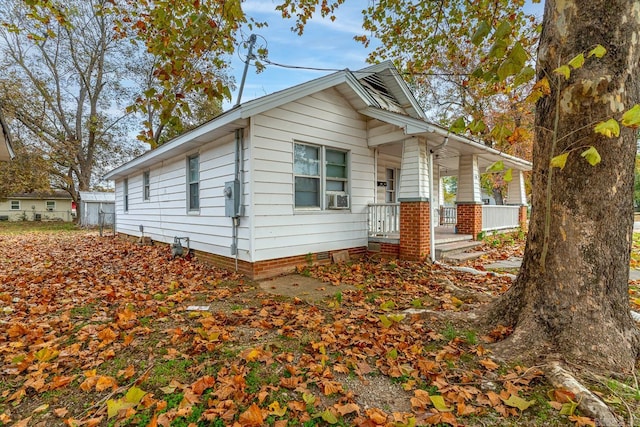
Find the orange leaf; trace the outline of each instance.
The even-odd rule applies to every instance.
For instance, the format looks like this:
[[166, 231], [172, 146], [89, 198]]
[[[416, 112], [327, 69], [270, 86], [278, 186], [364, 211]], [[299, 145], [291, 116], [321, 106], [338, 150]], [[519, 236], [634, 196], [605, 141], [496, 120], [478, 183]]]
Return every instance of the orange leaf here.
[[244, 412], [240, 416], [238, 420], [241, 426], [245, 427], [260, 426], [262, 425], [264, 418], [261, 409], [254, 403]]
[[135, 369], [133, 365], [129, 365], [128, 367], [123, 370], [119, 370], [117, 374], [118, 377], [122, 377], [126, 379], [131, 378], [135, 373]]
[[428, 392], [420, 389], [414, 390], [414, 397], [410, 399], [411, 404], [412, 408], [424, 409], [431, 404], [431, 400], [430, 400]]
[[68, 413], [68, 410], [65, 408], [57, 408], [53, 410], [54, 414], [58, 417], [61, 418], [65, 417]]
[[117, 338], [117, 334], [111, 329], [107, 327], [98, 333], [98, 338], [102, 341], [101, 345], [103, 346], [112, 342]]
[[375, 408], [372, 408], [365, 411], [366, 414], [369, 419], [378, 425], [385, 425], [387, 421], [387, 416], [384, 412], [379, 409]]
[[110, 388], [112, 388], [114, 391], [117, 387], [117, 382], [114, 378], [107, 376], [100, 376], [96, 384], [96, 391], [100, 392]]
[[493, 361], [492, 360], [487, 358], [487, 359], [480, 360], [479, 363], [485, 367], [487, 369], [492, 371], [498, 369], [499, 365], [498, 365]]
[[323, 388], [323, 392], [325, 396], [328, 396], [335, 393], [341, 393], [344, 391], [341, 383], [333, 381], [326, 380], [321, 382], [322, 388]]
[[337, 404], [333, 405], [342, 416], [355, 412], [359, 414], [360, 408], [357, 404], [353, 403], [348, 403], [343, 405]]
[[27, 427], [32, 417], [28, 417], [24, 419], [19, 421], [12, 425], [15, 427]]
[[76, 374], [72, 376], [55, 376], [52, 381], [49, 385], [49, 390], [53, 390], [67, 386], [70, 383], [76, 378]]
[[206, 389], [212, 388], [215, 383], [215, 378], [211, 376], [207, 375], [199, 379], [193, 383], [191, 387], [194, 394], [198, 395], [202, 395]]

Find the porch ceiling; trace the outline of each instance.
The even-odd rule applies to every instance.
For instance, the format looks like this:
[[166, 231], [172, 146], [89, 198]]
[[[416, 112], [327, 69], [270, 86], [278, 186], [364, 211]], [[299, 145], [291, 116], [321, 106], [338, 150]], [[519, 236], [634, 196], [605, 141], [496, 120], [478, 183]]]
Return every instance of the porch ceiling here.
[[435, 156], [434, 160], [440, 167], [442, 176], [457, 174], [459, 157], [465, 155], [477, 155], [479, 167], [482, 171], [497, 161], [502, 161], [506, 168], [512, 168], [517, 170], [528, 171], [532, 169], [532, 164], [525, 160], [512, 156], [463, 136], [451, 133], [446, 129], [419, 119], [371, 107], [360, 110], [360, 113], [369, 117], [379, 125], [371, 127], [376, 130], [370, 134], [369, 145], [373, 147], [386, 147], [393, 146], [402, 147], [402, 142], [408, 138], [415, 137], [420, 137], [425, 139], [429, 148], [435, 150]]

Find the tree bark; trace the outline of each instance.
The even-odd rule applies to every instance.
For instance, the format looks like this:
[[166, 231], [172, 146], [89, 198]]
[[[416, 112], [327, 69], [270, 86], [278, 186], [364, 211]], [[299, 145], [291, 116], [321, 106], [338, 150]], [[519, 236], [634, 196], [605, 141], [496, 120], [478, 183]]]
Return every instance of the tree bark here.
[[[489, 315], [491, 323], [513, 326], [514, 332], [496, 348], [514, 355], [545, 355], [613, 372], [632, 372], [639, 349], [639, 332], [629, 313], [628, 280], [633, 224], [633, 190], [637, 131], [622, 127], [619, 137], [607, 138], [594, 132], [595, 123], [613, 118], [620, 119], [622, 113], [640, 101], [640, 93], [637, 76], [639, 71], [640, 11], [636, 0], [597, 1], [571, 0], [547, 0], [538, 55], [538, 79], [549, 78], [551, 93], [537, 102], [532, 187], [532, 213], [522, 268], [512, 288], [492, 306]], [[569, 80], [552, 71], [584, 52], [586, 60], [582, 68], [572, 69]], [[592, 167], [580, 154], [590, 146], [594, 146], [602, 157], [602, 162]], [[570, 152], [564, 169], [550, 168], [550, 159], [564, 152]], [[601, 59], [586, 56], [599, 43], [608, 51]]]

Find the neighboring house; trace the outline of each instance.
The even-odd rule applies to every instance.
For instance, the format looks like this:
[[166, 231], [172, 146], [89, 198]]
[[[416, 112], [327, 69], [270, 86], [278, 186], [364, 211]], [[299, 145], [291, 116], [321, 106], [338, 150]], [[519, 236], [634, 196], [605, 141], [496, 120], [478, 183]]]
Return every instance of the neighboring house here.
[[[348, 250], [352, 255], [363, 254], [369, 248], [407, 259], [421, 259], [429, 255], [436, 235], [429, 218], [438, 214], [441, 176], [457, 175], [457, 232], [474, 237], [489, 227], [498, 228], [524, 226], [525, 201], [523, 171], [530, 170], [531, 164], [426, 122], [424, 112], [393, 65], [387, 62], [356, 71], [343, 70], [242, 104], [163, 145], [111, 171], [104, 178], [116, 181], [116, 232], [136, 236], [143, 234], [157, 241], [172, 243], [176, 237], [189, 237], [191, 246], [200, 257], [217, 264], [235, 268], [255, 279], [291, 270], [294, 266], [328, 259], [337, 251]], [[498, 159], [513, 170], [508, 209], [494, 225], [484, 223], [494, 214], [484, 213], [479, 174]]]
[[13, 148], [12, 148], [10, 136], [9, 132], [8, 127], [4, 118], [0, 110], [0, 161], [6, 161], [11, 160], [14, 156]]
[[111, 192], [86, 192], [80, 191], [80, 225], [85, 226], [99, 226], [101, 220], [103, 221], [102, 225], [111, 225], [114, 223], [115, 215], [115, 193]]
[[19, 193], [8, 196], [5, 200], [0, 200], [0, 221], [73, 221], [72, 208], [72, 198], [68, 193], [60, 191], [58, 192], [47, 192]]

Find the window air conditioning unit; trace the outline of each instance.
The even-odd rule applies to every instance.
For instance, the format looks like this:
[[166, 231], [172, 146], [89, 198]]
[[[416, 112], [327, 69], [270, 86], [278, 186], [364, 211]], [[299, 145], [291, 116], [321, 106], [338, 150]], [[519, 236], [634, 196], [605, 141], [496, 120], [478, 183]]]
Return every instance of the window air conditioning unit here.
[[345, 194], [331, 194], [329, 198], [329, 209], [349, 209], [349, 195]]

